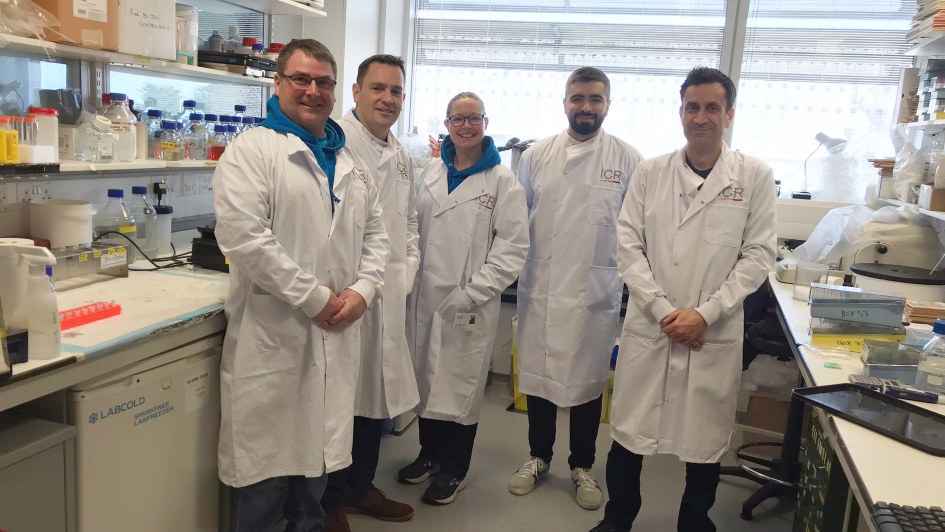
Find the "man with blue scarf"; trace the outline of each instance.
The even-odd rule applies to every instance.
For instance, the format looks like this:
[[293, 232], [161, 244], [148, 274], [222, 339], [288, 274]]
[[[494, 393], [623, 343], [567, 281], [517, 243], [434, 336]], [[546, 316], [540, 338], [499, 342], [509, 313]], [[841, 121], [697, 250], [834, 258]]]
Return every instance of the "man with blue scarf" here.
[[336, 63], [329, 49], [315, 40], [292, 40], [279, 54], [274, 95], [267, 104], [268, 116], [261, 126], [240, 135], [225, 151], [213, 178], [217, 241], [230, 263], [230, 289], [224, 306], [228, 322], [221, 365], [221, 427], [218, 456], [220, 480], [231, 487], [230, 530], [236, 532], [275, 532], [281, 519], [289, 522], [285, 530], [295, 532], [322, 530], [324, 513], [319, 502], [327, 482], [326, 474], [349, 466], [351, 459], [355, 393], [360, 361], [360, 318], [381, 290], [390, 248], [374, 181], [362, 161], [347, 148], [342, 128], [328, 117], [333, 110]]

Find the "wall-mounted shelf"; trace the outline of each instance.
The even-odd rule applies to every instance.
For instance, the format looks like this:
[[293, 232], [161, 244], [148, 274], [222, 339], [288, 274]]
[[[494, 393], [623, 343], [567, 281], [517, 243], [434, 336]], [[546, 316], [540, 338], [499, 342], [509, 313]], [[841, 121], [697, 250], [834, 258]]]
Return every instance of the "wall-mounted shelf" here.
[[206, 161], [196, 160], [185, 160], [183, 161], [164, 161], [166, 168], [175, 169], [198, 169], [202, 168], [209, 169], [213, 169], [217, 167], [217, 161], [205, 160]]
[[289, 15], [307, 17], [323, 17], [327, 16], [326, 12], [291, 0], [222, 0], [228, 3], [252, 10], [266, 13], [272, 15]]
[[916, 209], [922, 214], [929, 217], [934, 218], [941, 220], [945, 220], [945, 212], [933, 211], [928, 210], [920, 208], [914, 204], [909, 204], [899, 200], [892, 199], [888, 199], [880, 198], [880, 200], [890, 205], [897, 206], [905, 206], [912, 207]]
[[945, 129], [945, 120], [929, 120], [927, 121], [923, 121], [907, 123], [904, 126], [908, 129], [925, 130], [934, 130]]
[[257, 78], [234, 73], [162, 60], [62, 44], [5, 34], [0, 34], [0, 50], [9, 50], [44, 55], [53, 59], [72, 59], [108, 63], [116, 65], [140, 68], [163, 73], [217, 81], [264, 86], [273, 86], [274, 80], [267, 78]]
[[945, 55], [945, 31], [933, 31], [917, 39], [918, 42], [908, 51], [904, 54], [911, 56], [930, 56]]
[[93, 172], [116, 171], [160, 169], [165, 168], [165, 162], [161, 160], [148, 160], [138, 160], [128, 163], [90, 163], [82, 161], [60, 161], [60, 173], [75, 172]]

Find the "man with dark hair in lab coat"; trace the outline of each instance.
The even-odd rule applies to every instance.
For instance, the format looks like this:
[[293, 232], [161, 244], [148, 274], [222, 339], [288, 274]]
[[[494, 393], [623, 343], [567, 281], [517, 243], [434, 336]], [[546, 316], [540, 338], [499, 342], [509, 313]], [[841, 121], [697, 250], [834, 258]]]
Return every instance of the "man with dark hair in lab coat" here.
[[618, 268], [631, 293], [621, 337], [611, 414], [611, 432], [614, 442], [606, 463], [609, 498], [603, 520], [591, 532], [628, 532], [642, 505], [640, 478], [644, 455], [673, 454], [686, 463], [686, 485], [677, 520], [677, 532], [716, 532], [708, 513], [714, 503], [720, 476], [719, 462], [728, 449], [736, 415], [736, 399], [742, 364], [743, 319], [742, 302], [762, 284], [773, 266], [775, 254], [775, 184], [772, 168], [759, 160], [729, 149], [722, 137], [734, 119], [735, 85], [729, 77], [715, 69], [700, 67], [691, 71], [681, 88], [680, 120], [688, 143], [678, 151], [641, 162], [634, 173], [618, 222]]

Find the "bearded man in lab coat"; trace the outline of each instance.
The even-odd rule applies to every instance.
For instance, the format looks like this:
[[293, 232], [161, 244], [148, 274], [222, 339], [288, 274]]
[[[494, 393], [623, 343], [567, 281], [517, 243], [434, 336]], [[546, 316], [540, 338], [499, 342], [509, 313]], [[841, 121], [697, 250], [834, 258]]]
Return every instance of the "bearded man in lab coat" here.
[[578, 505], [591, 511], [601, 506], [601, 489], [590, 473], [594, 461], [602, 408], [602, 396], [619, 325], [618, 321], [623, 285], [617, 271], [616, 244], [616, 221], [634, 168], [642, 158], [635, 148], [600, 129], [610, 105], [610, 81], [603, 71], [582, 66], [568, 77], [563, 105], [570, 127], [559, 134], [539, 141], [525, 152], [519, 165], [518, 178], [524, 188], [529, 209], [530, 239], [529, 255], [518, 282], [519, 345], [518, 350], [520, 391], [527, 395], [530, 459], [510, 478], [509, 489], [515, 495], [527, 495], [549, 472], [555, 438], [557, 407], [570, 407], [570, 455], [568, 463]]
[[346, 532], [350, 530], [345, 512], [366, 515], [385, 521], [407, 521], [413, 517], [414, 508], [387, 498], [373, 483], [378, 463], [383, 421], [410, 410], [419, 403], [419, 396], [406, 336], [406, 298], [415, 278], [420, 259], [413, 167], [410, 155], [390, 130], [400, 115], [404, 98], [405, 65], [403, 59], [390, 55], [374, 55], [360, 63], [356, 82], [352, 88], [356, 106], [343, 117], [342, 123], [348, 146], [367, 163], [375, 176], [386, 229], [391, 241], [391, 255], [384, 274], [384, 297], [379, 303], [368, 309], [361, 323], [361, 367], [355, 407], [352, 465], [347, 469], [330, 474], [327, 488], [322, 500], [326, 515], [325, 532]]
[[316, 40], [292, 40], [279, 54], [274, 95], [267, 104], [268, 115], [262, 126], [242, 134], [226, 150], [213, 177], [217, 241], [230, 263], [230, 287], [224, 309], [228, 320], [221, 365], [221, 427], [218, 456], [220, 481], [231, 487], [230, 530], [238, 532], [275, 532], [281, 519], [288, 521], [287, 532], [322, 531], [323, 512], [320, 501], [327, 482], [326, 474], [351, 464], [352, 430], [361, 345], [359, 320], [382, 287], [389, 246], [371, 170], [346, 147], [343, 129], [329, 118], [334, 102], [336, 63], [330, 51]]
[[611, 432], [614, 442], [606, 463], [609, 498], [604, 519], [592, 532], [628, 532], [642, 505], [640, 479], [643, 455], [672, 454], [687, 463], [686, 485], [677, 520], [678, 532], [713, 532], [717, 529], [707, 514], [714, 503], [720, 475], [719, 462], [728, 449], [736, 415], [736, 401], [741, 369], [743, 330], [743, 300], [763, 283], [773, 265], [775, 254], [775, 183], [772, 169], [763, 162], [729, 149], [722, 136], [733, 120], [736, 89], [731, 79], [716, 69], [701, 67], [692, 70], [682, 85], [680, 115], [687, 143], [684, 149], [640, 163], [631, 178], [630, 189], [618, 222], [618, 268], [631, 293], [620, 342], [611, 415]]

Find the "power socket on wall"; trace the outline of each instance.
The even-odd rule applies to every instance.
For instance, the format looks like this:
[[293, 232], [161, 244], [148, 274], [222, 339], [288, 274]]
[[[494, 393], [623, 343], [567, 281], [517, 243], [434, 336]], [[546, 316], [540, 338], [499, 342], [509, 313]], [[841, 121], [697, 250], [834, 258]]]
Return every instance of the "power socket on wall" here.
[[19, 201], [26, 202], [51, 199], [50, 188], [51, 183], [29, 182], [25, 183], [16, 183], [17, 196]]
[[5, 184], [0, 184], [0, 206], [5, 206], [14, 205], [19, 202], [15, 183], [7, 183]]
[[197, 176], [191, 176], [183, 176], [181, 180], [181, 185], [179, 195], [182, 196], [189, 196], [198, 194], [198, 187], [199, 181]]

